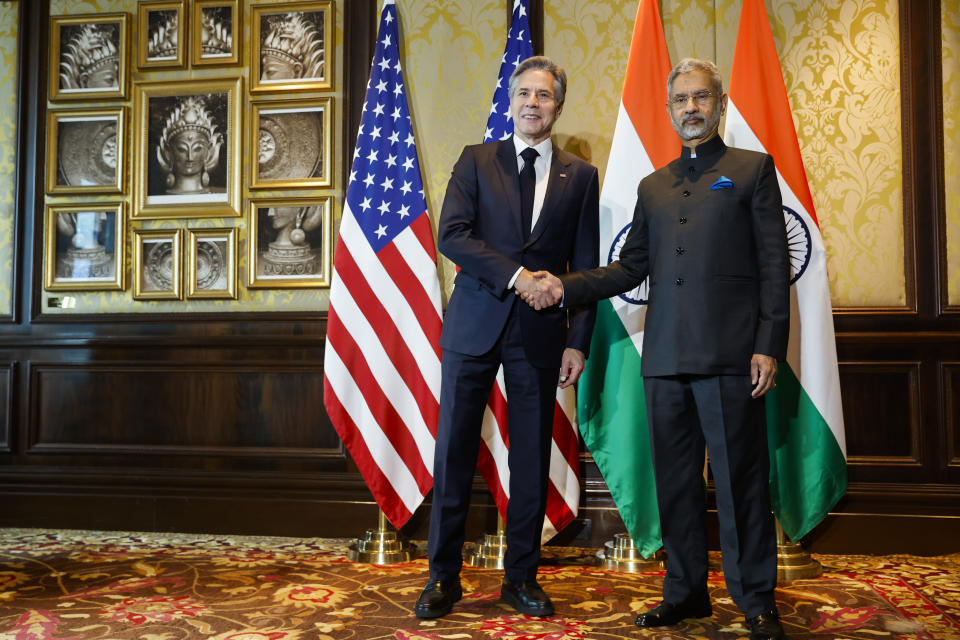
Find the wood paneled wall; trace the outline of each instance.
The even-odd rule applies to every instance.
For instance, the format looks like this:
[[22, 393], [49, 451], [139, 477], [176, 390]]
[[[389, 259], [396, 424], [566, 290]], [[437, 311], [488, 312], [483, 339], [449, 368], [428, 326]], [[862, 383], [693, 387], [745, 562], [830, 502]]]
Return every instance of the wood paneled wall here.
[[[310, 536], [355, 536], [376, 523], [376, 506], [330, 423], [322, 403], [325, 314], [220, 314], [181, 316], [93, 317], [50, 316], [40, 308], [42, 191], [48, 23], [45, 3], [22, 3], [17, 213], [16, 305], [0, 327], [0, 525], [247, 533]], [[904, 123], [907, 308], [839, 309], [835, 315], [850, 466], [848, 495], [806, 541], [819, 551], [939, 553], [960, 550], [960, 310], [946, 306], [943, 219], [942, 120], [939, 79], [939, 4], [930, 2], [901, 2]], [[344, 2], [347, 43], [345, 140], [356, 131], [375, 39], [376, 7], [374, 0]], [[598, 546], [623, 526], [590, 454], [584, 453], [581, 519], [560, 536], [560, 542]], [[489, 496], [478, 478], [469, 528], [471, 538], [494, 528], [496, 515]], [[428, 510], [422, 507], [404, 531], [413, 538], [425, 538]], [[343, 149], [339, 160], [348, 168], [352, 149]]]

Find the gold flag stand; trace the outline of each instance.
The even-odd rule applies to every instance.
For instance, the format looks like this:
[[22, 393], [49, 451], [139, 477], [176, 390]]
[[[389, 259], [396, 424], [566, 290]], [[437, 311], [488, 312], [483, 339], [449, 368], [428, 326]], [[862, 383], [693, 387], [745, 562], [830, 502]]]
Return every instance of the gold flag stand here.
[[778, 581], [787, 581], [801, 579], [811, 579], [821, 576], [823, 571], [822, 565], [800, 546], [787, 538], [778, 520], [776, 520], [777, 550], [777, 565]]
[[410, 561], [414, 555], [415, 547], [405, 540], [400, 539], [396, 531], [388, 529], [387, 519], [384, 512], [380, 509], [378, 530], [367, 529], [364, 537], [356, 539], [349, 549], [348, 556], [351, 561], [384, 565]]
[[486, 534], [477, 542], [473, 551], [467, 553], [465, 561], [468, 565], [479, 568], [504, 569], [504, 560], [506, 548], [505, 533], [505, 524], [502, 517], [498, 515], [497, 522], [497, 529], [495, 534]]
[[665, 557], [662, 550], [658, 551], [650, 558], [644, 558], [639, 549], [636, 548], [630, 535], [626, 533], [616, 533], [613, 540], [604, 542], [604, 549], [596, 553], [605, 569], [630, 573], [661, 570], [665, 567]]

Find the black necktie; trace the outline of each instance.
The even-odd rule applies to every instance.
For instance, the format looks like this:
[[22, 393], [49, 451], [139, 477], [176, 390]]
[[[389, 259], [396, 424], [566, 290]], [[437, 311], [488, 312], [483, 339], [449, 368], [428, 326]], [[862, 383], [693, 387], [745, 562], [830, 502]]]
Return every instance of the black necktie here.
[[536, 179], [534, 164], [535, 159], [539, 157], [539, 153], [532, 147], [527, 147], [520, 154], [524, 161], [524, 165], [520, 172], [521, 218], [524, 242], [526, 241], [531, 233], [533, 214]]

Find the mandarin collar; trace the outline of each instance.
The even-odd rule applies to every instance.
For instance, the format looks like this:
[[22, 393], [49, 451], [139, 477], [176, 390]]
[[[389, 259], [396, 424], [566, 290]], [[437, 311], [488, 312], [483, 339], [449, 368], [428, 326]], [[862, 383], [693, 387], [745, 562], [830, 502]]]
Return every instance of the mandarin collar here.
[[682, 146], [681, 157], [681, 163], [684, 169], [694, 174], [704, 170], [708, 165], [707, 163], [714, 160], [726, 150], [726, 146], [719, 133], [708, 140], [700, 144], [696, 148], [696, 157], [691, 157], [691, 150], [686, 146]]
[[720, 135], [718, 133], [708, 140], [700, 144], [696, 148], [696, 157], [691, 159], [691, 151], [689, 147], [683, 145], [682, 150], [681, 158], [687, 161], [693, 161], [719, 153], [726, 149], [726, 145]]

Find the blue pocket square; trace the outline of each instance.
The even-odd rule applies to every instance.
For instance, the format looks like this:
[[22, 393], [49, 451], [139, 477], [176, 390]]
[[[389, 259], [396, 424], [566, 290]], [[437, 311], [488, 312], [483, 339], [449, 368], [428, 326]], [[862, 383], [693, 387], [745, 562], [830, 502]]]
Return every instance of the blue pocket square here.
[[729, 189], [734, 188], [734, 184], [732, 180], [724, 176], [722, 176], [714, 182], [710, 187], [710, 190]]

